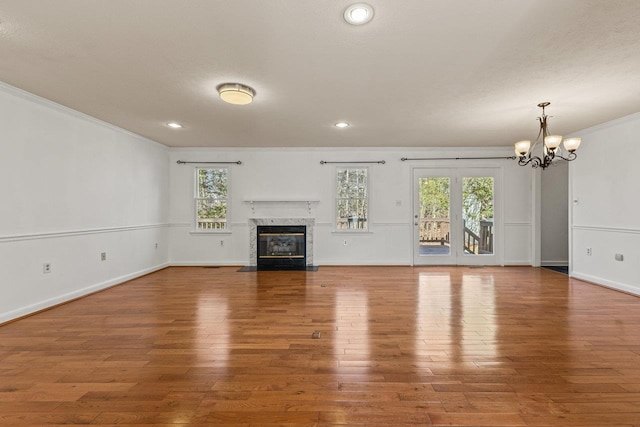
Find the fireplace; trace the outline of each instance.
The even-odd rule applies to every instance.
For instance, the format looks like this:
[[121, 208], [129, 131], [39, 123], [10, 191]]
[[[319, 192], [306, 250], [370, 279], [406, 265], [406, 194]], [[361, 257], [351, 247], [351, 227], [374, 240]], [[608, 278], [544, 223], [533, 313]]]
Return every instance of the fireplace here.
[[269, 225], [267, 226], [257, 226], [257, 270], [306, 270], [306, 226], [302, 225]]
[[[304, 262], [305, 262], [306, 271], [315, 271], [318, 269], [313, 264], [313, 257], [314, 249], [313, 247], [315, 218], [285, 217], [274, 217], [272, 218], [249, 218], [248, 222], [249, 232], [249, 263], [245, 271], [255, 271], [260, 269], [258, 266], [258, 252], [259, 246], [258, 231], [258, 227], [268, 226], [285, 227], [290, 227], [294, 226], [301, 227], [305, 230]], [[305, 268], [300, 268], [300, 270], [304, 270]]]

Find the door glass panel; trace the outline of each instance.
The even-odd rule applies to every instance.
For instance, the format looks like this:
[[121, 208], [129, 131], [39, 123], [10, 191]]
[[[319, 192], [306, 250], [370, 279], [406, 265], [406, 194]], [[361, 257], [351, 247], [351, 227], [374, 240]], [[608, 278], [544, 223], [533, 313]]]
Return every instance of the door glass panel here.
[[463, 177], [463, 242], [465, 255], [490, 255], [494, 253], [494, 177]]
[[419, 179], [419, 198], [420, 202], [419, 217], [419, 251], [420, 255], [450, 255], [451, 251], [450, 238], [450, 177], [428, 177]]

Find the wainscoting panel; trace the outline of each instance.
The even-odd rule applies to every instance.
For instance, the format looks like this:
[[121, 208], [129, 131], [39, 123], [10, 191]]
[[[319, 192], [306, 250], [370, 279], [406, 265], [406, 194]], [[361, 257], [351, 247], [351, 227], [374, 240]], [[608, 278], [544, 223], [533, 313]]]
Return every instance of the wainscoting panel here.
[[[4, 236], [0, 238], [0, 269], [3, 283], [0, 287], [0, 323], [14, 319], [129, 280], [168, 266], [168, 244], [166, 224], [157, 224], [104, 229], [94, 229], [40, 234]], [[44, 273], [44, 263], [50, 264], [50, 272]], [[102, 260], [101, 253], [106, 254], [106, 260]]]
[[[640, 263], [640, 229], [591, 226], [572, 226], [573, 237], [572, 268], [571, 275], [575, 277], [606, 286], [635, 294], [640, 296], [640, 271], [638, 267]], [[622, 255], [622, 261], [616, 260], [616, 254]], [[590, 248], [591, 255], [587, 254]]]
[[504, 265], [531, 265], [532, 261], [531, 238], [532, 226], [530, 222], [505, 222], [504, 226], [505, 234], [505, 242]]

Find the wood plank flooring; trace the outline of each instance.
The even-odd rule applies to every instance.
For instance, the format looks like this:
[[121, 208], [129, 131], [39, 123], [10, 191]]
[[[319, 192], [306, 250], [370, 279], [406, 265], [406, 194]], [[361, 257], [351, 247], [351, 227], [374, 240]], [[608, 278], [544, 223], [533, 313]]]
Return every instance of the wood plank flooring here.
[[321, 267], [318, 272], [236, 272], [237, 268], [175, 268], [164, 270], [53, 309], [0, 327], [0, 426], [61, 424], [100, 425], [328, 426], [640, 426], [640, 298], [599, 287], [541, 268], [395, 267]]

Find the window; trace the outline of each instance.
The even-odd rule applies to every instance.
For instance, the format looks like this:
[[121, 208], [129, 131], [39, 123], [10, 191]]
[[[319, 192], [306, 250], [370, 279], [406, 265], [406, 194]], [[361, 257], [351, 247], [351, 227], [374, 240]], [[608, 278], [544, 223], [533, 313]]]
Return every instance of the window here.
[[368, 168], [337, 168], [337, 174], [336, 197], [336, 230], [340, 231], [345, 230], [360, 231], [364, 231], [368, 230]]
[[196, 231], [222, 231], [228, 229], [227, 217], [228, 211], [228, 168], [196, 168], [196, 190], [195, 199]]

